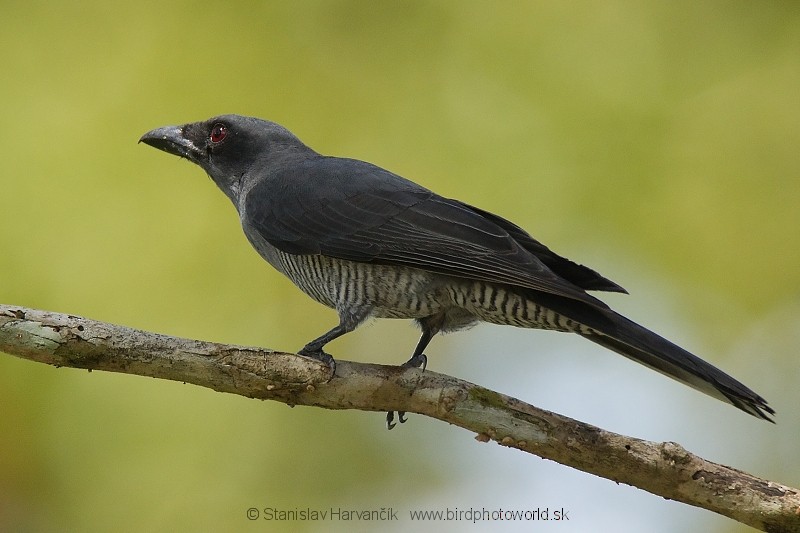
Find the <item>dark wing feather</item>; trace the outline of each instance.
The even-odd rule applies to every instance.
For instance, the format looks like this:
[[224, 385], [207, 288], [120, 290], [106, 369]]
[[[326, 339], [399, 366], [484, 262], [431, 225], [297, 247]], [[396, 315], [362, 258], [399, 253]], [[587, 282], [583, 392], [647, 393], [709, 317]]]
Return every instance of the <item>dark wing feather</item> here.
[[[577, 284], [553, 272], [546, 262], [559, 266], [558, 257], [510, 222], [462, 203], [444, 198], [416, 184], [373, 165], [355, 160], [319, 156], [284, 166], [250, 190], [245, 201], [244, 231], [253, 231], [281, 251], [294, 254], [318, 254], [346, 260], [407, 266], [451, 276], [519, 286], [579, 300], [596, 307], [607, 308], [605, 304], [588, 294]], [[536, 256], [537, 244], [544, 251], [545, 261]]]
[[595, 271], [556, 254], [544, 245], [534, 239], [524, 230], [515, 224], [493, 213], [462, 203], [462, 204], [501, 227], [524, 248], [536, 256], [555, 273], [586, 290], [591, 290], [626, 293], [625, 289], [616, 283], [604, 277]]

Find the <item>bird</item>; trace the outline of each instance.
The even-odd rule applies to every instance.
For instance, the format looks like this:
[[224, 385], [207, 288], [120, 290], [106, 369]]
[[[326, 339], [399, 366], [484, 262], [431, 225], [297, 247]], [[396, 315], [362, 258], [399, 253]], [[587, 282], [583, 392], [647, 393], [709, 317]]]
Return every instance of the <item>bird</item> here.
[[[369, 318], [413, 319], [423, 332], [410, 358], [402, 366], [426, 369], [427, 357], [424, 352], [435, 334], [465, 329], [481, 322], [573, 333], [657, 371], [758, 418], [773, 422], [774, 409], [759, 394], [704, 360], [615, 311], [588, 291], [627, 293], [624, 288], [593, 270], [556, 254], [517, 225], [500, 216], [458, 200], [446, 198], [421, 185], [366, 161], [318, 154], [287, 129], [275, 122], [228, 113], [199, 122], [157, 128], [142, 135], [140, 142], [198, 164], [235, 206], [246, 238], [260, 256], [314, 300], [337, 311], [338, 325], [306, 344], [298, 353], [327, 363], [335, 374], [335, 359], [322, 349], [331, 341], [350, 332]], [[393, 411], [385, 418], [389, 429], [395, 426]], [[405, 413], [398, 412], [400, 422], [406, 422]]]

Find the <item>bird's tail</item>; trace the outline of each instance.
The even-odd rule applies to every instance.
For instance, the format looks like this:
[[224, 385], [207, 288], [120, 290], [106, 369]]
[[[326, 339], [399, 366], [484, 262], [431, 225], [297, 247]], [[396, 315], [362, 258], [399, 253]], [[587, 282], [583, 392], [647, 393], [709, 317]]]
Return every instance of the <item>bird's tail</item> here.
[[602, 328], [591, 333], [581, 333], [585, 338], [603, 346], [713, 397], [729, 403], [752, 415], [774, 423], [771, 417], [775, 412], [763, 398], [743, 384], [720, 370], [684, 349], [613, 311], [607, 309], [602, 311], [605, 316]]

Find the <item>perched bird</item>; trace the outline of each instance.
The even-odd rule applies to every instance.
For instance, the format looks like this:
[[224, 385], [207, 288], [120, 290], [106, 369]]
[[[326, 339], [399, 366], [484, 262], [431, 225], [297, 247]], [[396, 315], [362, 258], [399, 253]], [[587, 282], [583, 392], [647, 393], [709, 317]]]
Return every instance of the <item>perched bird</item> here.
[[[236, 207], [245, 234], [258, 253], [313, 299], [338, 311], [340, 324], [302, 348], [299, 353], [325, 361], [335, 369], [333, 360], [322, 348], [371, 317], [415, 319], [423, 333], [406, 366], [425, 367], [425, 349], [435, 334], [465, 328], [481, 322], [575, 333], [760, 418], [769, 420], [774, 411], [757, 393], [700, 358], [617, 313], [586, 291], [626, 292], [623, 288], [588, 268], [557, 255], [518, 226], [497, 215], [456, 200], [445, 198], [411, 181], [364, 161], [319, 155], [284, 127], [269, 121], [235, 115], [223, 115], [201, 122], [159, 128], [146, 133], [139, 141], [191, 161], [202, 167]], [[386, 415], [389, 428], [393, 427], [393, 412]]]

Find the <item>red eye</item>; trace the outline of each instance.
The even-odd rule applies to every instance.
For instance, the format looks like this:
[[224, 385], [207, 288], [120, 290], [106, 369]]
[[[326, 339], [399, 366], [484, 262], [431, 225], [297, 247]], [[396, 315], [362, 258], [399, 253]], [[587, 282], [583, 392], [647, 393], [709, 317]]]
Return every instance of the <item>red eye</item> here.
[[227, 136], [228, 130], [226, 126], [222, 124], [218, 123], [213, 126], [211, 130], [210, 137], [210, 141], [215, 144], [221, 142]]

